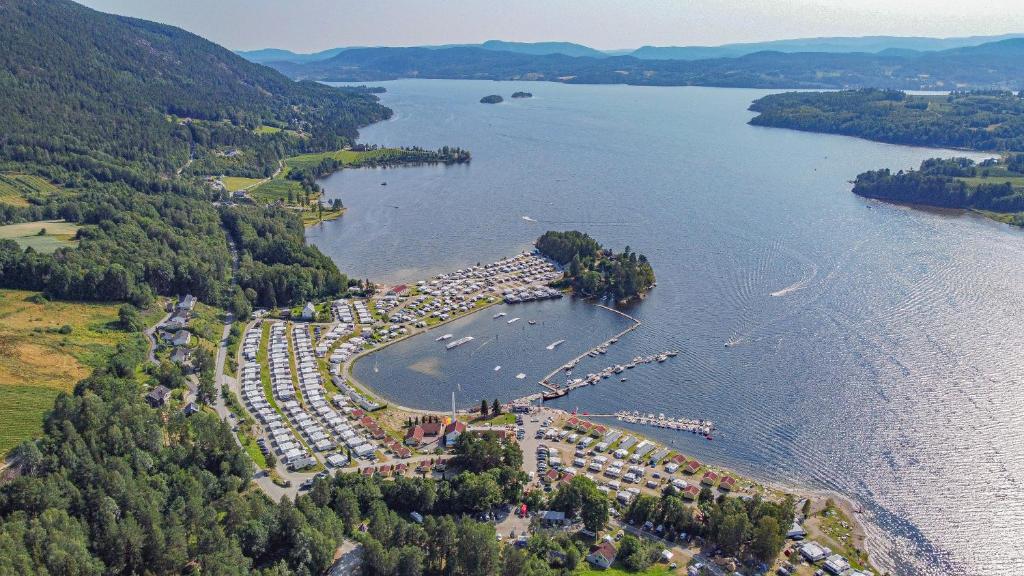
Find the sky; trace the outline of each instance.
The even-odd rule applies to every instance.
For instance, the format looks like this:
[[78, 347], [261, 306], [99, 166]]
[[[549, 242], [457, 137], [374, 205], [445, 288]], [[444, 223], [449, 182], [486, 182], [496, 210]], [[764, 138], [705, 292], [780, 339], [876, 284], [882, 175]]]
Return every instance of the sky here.
[[644, 45], [707, 45], [804, 37], [884, 35], [949, 37], [1024, 32], [1024, 13], [1018, 0], [381, 0], [78, 0], [101, 11], [133, 16], [179, 26], [234, 50], [274, 47], [306, 53], [341, 46], [401, 46], [481, 42], [490, 39], [532, 42], [553, 40], [577, 42], [601, 49], [635, 48]]

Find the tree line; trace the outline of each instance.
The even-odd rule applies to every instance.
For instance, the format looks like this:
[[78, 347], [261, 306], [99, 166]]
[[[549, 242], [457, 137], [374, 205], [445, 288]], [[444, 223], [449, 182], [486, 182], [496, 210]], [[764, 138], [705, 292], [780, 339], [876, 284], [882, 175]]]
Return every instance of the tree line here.
[[[1023, 177], [1024, 173], [1015, 172], [1020, 169], [1019, 158], [1024, 155], [1012, 155], [1009, 162], [986, 162], [979, 166], [966, 158], [925, 160], [918, 170], [892, 172], [888, 169], [873, 170], [859, 174], [854, 182], [853, 192], [861, 196], [890, 201], [950, 208], [976, 209], [1004, 213], [1024, 212], [1024, 192], [1008, 180], [1000, 181], [1000, 177]], [[1024, 224], [1024, 220], [1018, 214], [1012, 222]], [[965, 177], [976, 178], [969, 184]]]
[[961, 91], [943, 95], [911, 95], [897, 90], [861, 89], [832, 92], [793, 92], [769, 95], [754, 101], [750, 108], [759, 114], [749, 121], [754, 125], [847, 135], [896, 144], [992, 151], [1024, 151], [1024, 97], [1009, 91]]
[[565, 273], [564, 284], [570, 286], [581, 295], [595, 297], [610, 296], [617, 300], [628, 300], [642, 295], [653, 286], [655, 279], [653, 268], [645, 256], [634, 252], [627, 246], [623, 252], [618, 254], [604, 248], [587, 234], [577, 231], [562, 232], [548, 231], [537, 240], [536, 246], [541, 253], [562, 265]]

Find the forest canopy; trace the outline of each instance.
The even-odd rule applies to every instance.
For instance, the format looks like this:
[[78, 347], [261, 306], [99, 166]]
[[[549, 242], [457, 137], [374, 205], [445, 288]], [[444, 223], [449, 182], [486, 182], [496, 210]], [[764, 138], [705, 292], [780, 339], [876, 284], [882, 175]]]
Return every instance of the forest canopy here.
[[832, 92], [793, 92], [769, 95], [753, 102], [749, 109], [759, 114], [749, 121], [754, 125], [854, 136], [882, 142], [921, 146], [958, 148], [985, 151], [1024, 151], [1024, 98], [1009, 91], [954, 92], [947, 95], [911, 95], [895, 90], [863, 89]]
[[582, 295], [594, 297], [610, 296], [617, 300], [626, 300], [641, 296], [654, 285], [655, 277], [653, 269], [645, 256], [634, 252], [627, 246], [622, 253], [617, 254], [609, 249], [605, 249], [595, 240], [585, 233], [577, 231], [560, 232], [548, 231], [537, 240], [536, 247], [541, 253], [564, 267], [564, 283]]
[[[56, 186], [54, 195], [27, 198], [27, 206], [0, 205], [0, 225], [60, 218], [80, 226], [76, 247], [62, 247], [50, 255], [22, 249], [12, 242], [0, 243], [0, 286], [41, 290], [51, 297], [87, 300], [128, 300], [144, 305], [154, 294], [173, 295], [189, 292], [209, 303], [224, 304], [232, 264], [227, 242], [229, 232], [243, 250], [242, 275], [254, 302], [287, 304], [295, 300], [335, 294], [346, 282], [333, 263], [314, 248], [305, 245], [299, 217], [287, 210], [219, 209], [213, 204], [220, 196], [206, 185], [205, 175], [270, 176], [287, 155], [338, 149], [352, 144], [360, 127], [392, 115], [367, 88], [338, 89], [311, 82], [294, 82], [271, 69], [248, 62], [229, 51], [181, 29], [136, 19], [104, 14], [66, 0], [29, 0], [0, 3], [0, 34], [5, 40], [0, 56], [0, 172], [38, 175]], [[252, 229], [263, 236], [253, 240]]]

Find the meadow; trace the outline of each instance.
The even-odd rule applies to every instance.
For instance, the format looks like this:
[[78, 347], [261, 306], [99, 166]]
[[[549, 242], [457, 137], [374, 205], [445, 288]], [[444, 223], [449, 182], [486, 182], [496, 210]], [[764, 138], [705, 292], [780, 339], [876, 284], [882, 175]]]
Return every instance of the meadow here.
[[132, 337], [142, 338], [122, 331], [116, 326], [118, 305], [74, 302], [53, 302], [40, 299], [35, 292], [0, 289], [0, 404], [0, 453], [5, 453], [22, 440], [41, 433], [43, 416], [52, 406], [54, 399], [60, 391], [70, 391], [78, 381], [86, 377], [112, 353], [118, 343]]
[[[61, 247], [76, 245], [75, 235], [80, 227], [78, 225], [60, 220], [51, 220], [20, 223], [0, 226], [0, 239], [13, 239], [22, 248], [31, 247], [38, 252], [45, 253], [51, 253]], [[45, 229], [45, 234], [39, 233]]]

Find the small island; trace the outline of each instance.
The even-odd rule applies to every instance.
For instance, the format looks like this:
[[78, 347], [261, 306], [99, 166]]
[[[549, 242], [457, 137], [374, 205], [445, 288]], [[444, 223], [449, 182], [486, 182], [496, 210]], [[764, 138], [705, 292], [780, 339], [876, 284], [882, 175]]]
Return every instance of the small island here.
[[541, 254], [564, 266], [564, 277], [558, 284], [565, 287], [571, 287], [577, 294], [587, 297], [611, 297], [618, 301], [627, 301], [642, 297], [654, 286], [655, 278], [653, 269], [645, 256], [631, 251], [628, 246], [619, 254], [604, 248], [595, 240], [585, 233], [577, 231], [560, 232], [548, 231], [537, 240], [536, 245]]
[[994, 219], [1017, 226], [1024, 226], [1024, 154], [1013, 154], [1000, 160], [990, 159], [977, 164], [968, 158], [936, 159], [925, 160], [918, 170], [892, 172], [887, 169], [869, 171], [858, 175], [854, 183], [853, 192], [864, 197], [894, 202], [938, 207], [974, 210]]
[[490, 95], [481, 98], [480, 103], [489, 104], [495, 104], [503, 102], [503, 98], [499, 95], [494, 94]]
[[513, 99], [526, 98], [531, 98], [533, 97], [532, 93], [528, 92], [520, 91], [516, 91], [518, 92], [514, 92], [511, 96]]

